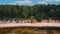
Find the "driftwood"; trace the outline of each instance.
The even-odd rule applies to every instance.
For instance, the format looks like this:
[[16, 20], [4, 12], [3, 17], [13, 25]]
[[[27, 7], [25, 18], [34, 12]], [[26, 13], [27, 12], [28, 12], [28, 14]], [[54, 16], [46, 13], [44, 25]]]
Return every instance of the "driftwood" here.
[[2, 20], [1, 19], [0, 24], [3, 23], [60, 23], [60, 20], [42, 20], [39, 22], [38, 22], [35, 20], [18, 20], [14, 21], [16, 20], [12, 20], [4, 21], [6, 20]]

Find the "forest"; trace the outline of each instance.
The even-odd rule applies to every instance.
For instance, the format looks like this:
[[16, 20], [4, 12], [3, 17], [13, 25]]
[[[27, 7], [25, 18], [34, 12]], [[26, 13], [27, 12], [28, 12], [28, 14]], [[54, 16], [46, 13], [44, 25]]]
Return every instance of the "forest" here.
[[51, 4], [52, 5], [48, 4], [49, 5], [42, 4], [37, 4], [32, 6], [25, 5], [27, 6], [21, 5], [22, 6], [18, 5], [0, 5], [0, 20], [5, 19], [16, 19], [14, 18], [21, 19], [30, 19], [31, 17], [37, 20], [37, 21], [45, 19], [50, 20], [48, 19], [56, 20], [60, 20], [60, 5], [57, 5]]

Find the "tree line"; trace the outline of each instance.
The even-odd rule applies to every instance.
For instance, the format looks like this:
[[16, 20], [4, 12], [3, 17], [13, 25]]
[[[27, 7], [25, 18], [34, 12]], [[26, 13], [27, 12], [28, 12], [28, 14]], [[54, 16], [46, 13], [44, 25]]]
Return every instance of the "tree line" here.
[[37, 4], [32, 6], [29, 6], [25, 5], [27, 6], [20, 5], [22, 6], [16, 5], [0, 5], [0, 19], [16, 19], [14, 18], [21, 19], [28, 19], [32, 17], [33, 18], [37, 20], [38, 21], [45, 19], [50, 20], [48, 19], [56, 20], [60, 20], [60, 5], [58, 5], [50, 4], [52, 5], [48, 4], [49, 5], [41, 4]]

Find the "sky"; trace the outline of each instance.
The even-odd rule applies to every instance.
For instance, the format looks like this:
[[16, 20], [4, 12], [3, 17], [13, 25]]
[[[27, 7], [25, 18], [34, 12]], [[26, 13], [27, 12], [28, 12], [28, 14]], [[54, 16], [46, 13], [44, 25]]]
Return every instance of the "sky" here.
[[6, 5], [4, 4], [13, 5], [30, 5], [41, 4], [60, 4], [60, 0], [0, 0], [0, 6], [1, 4]]

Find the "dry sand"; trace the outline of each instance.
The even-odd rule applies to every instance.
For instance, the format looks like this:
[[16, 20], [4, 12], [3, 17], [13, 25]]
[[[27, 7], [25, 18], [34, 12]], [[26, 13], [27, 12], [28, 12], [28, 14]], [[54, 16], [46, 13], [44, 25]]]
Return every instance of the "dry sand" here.
[[48, 23], [44, 22], [46, 23], [12, 23], [0, 24], [0, 28], [9, 27], [60, 27], [60, 23]]

